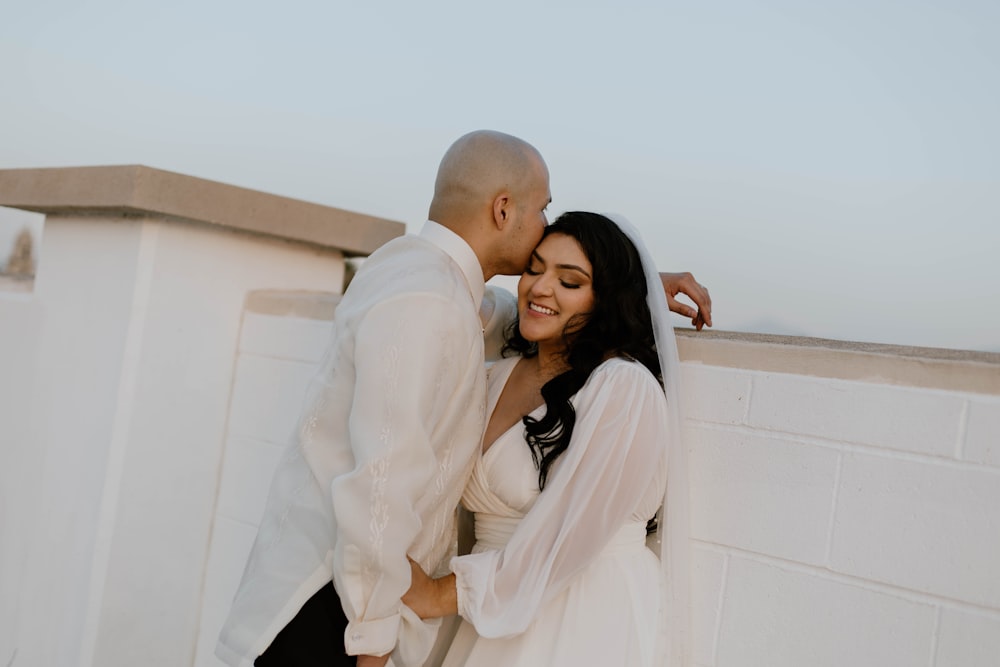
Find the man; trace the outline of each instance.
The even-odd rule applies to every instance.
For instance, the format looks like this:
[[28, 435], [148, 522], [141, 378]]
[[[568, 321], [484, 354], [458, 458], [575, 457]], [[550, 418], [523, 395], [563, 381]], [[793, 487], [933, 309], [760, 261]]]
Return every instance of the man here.
[[[217, 647], [218, 656], [232, 665], [352, 665], [381, 667], [392, 653], [396, 665], [419, 665], [430, 652], [438, 624], [423, 622], [399, 600], [410, 584], [409, 554], [428, 572], [440, 572], [447, 564], [455, 538], [454, 513], [483, 435], [485, 413], [484, 336], [491, 337], [515, 313], [510, 295], [492, 290], [484, 302], [485, 282], [495, 275], [521, 273], [547, 222], [545, 210], [551, 200], [547, 167], [538, 151], [522, 140], [498, 132], [478, 131], [461, 137], [448, 150], [440, 165], [428, 222], [419, 235], [394, 239], [365, 261], [337, 308], [332, 341], [309, 395], [296, 442], [277, 468], [264, 516], [239, 589]], [[710, 323], [710, 303], [689, 274], [668, 274], [664, 286], [671, 298], [682, 290], [703, 307], [685, 312], [697, 326]]]

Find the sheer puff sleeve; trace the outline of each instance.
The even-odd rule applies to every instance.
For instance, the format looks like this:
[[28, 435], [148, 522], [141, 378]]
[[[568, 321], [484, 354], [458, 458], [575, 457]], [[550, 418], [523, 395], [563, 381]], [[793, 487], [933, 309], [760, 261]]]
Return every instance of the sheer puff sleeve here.
[[456, 577], [459, 613], [484, 637], [501, 637], [519, 634], [527, 628], [543, 605], [561, 593], [575, 576], [592, 561], [626, 523], [650, 518], [662, 499], [666, 460], [667, 406], [662, 388], [648, 370], [634, 362], [614, 358], [598, 367], [574, 399], [577, 418], [569, 447], [553, 465], [545, 488], [516, 529], [505, 548], [453, 558], [451, 564]]

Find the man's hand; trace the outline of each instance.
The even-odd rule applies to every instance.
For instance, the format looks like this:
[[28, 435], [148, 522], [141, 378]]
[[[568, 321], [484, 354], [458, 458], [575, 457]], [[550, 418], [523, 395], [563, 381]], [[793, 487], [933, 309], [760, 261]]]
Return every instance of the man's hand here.
[[402, 596], [402, 602], [423, 619], [440, 617], [452, 615], [457, 613], [457, 592], [454, 574], [450, 574], [438, 579], [431, 579], [414, 560], [408, 558], [411, 568], [411, 585], [408, 591]]
[[[687, 272], [677, 273], [661, 273], [660, 276], [670, 310], [685, 317], [691, 318], [692, 325], [699, 331], [705, 326], [712, 327], [711, 310], [711, 300], [707, 288], [697, 282], [691, 273]], [[678, 293], [682, 293], [689, 297], [697, 306], [697, 310], [679, 301], [675, 298]]]
[[361, 655], [357, 656], [357, 667], [384, 667], [387, 663], [391, 654], [387, 654], [382, 656]]

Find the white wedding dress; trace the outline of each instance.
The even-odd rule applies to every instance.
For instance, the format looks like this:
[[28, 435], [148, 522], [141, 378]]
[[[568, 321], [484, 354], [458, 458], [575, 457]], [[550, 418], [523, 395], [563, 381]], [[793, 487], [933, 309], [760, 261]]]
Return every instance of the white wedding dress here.
[[[661, 564], [645, 544], [647, 522], [663, 502], [666, 479], [666, 402], [660, 385], [641, 364], [614, 358], [600, 365], [573, 399], [577, 416], [571, 443], [550, 470], [544, 493], [538, 492], [538, 475], [520, 421], [498, 438], [478, 460], [461, 502], [475, 514], [476, 543], [472, 554], [451, 560], [457, 579], [461, 624], [443, 666], [571, 666], [604, 665], [644, 667], [653, 664], [660, 619]], [[488, 372], [490, 415], [518, 358], [500, 360]], [[544, 415], [544, 405], [533, 416]]]

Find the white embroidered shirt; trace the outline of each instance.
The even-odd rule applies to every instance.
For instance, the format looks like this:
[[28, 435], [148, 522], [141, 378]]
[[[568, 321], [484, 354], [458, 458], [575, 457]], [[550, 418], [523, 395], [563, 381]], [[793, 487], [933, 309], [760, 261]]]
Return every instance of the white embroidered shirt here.
[[[410, 581], [407, 553], [429, 572], [444, 573], [455, 543], [455, 510], [481, 442], [485, 408], [484, 331], [478, 313], [485, 293], [482, 271], [474, 252], [460, 237], [444, 227], [428, 221], [419, 235], [393, 239], [366, 260], [337, 308], [331, 343], [310, 389], [296, 437], [276, 471], [264, 515], [245, 572], [215, 652], [230, 665], [251, 665], [311, 596], [332, 578], [349, 620], [345, 641], [348, 654], [392, 654], [395, 665], [420, 664], [433, 644], [438, 623], [423, 622], [399, 601]], [[491, 292], [487, 297], [497, 302], [488, 330], [495, 330], [514, 315], [511, 299]]]

